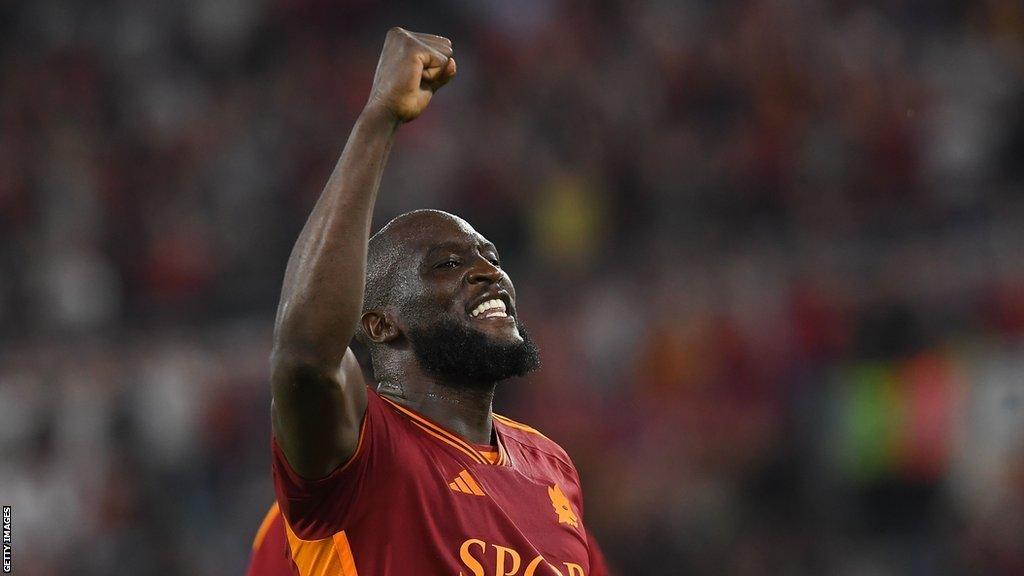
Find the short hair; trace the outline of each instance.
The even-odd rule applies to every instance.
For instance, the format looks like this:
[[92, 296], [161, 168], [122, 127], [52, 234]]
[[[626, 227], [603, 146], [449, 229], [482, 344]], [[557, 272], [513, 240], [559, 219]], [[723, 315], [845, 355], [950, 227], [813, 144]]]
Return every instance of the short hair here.
[[372, 310], [378, 310], [384, 307], [390, 299], [394, 272], [398, 258], [398, 250], [397, 243], [388, 235], [384, 234], [385, 229], [382, 229], [371, 237], [368, 243], [366, 267], [366, 277], [362, 309], [363, 313]]
[[[392, 289], [395, 285], [395, 274], [403, 253], [401, 241], [396, 238], [395, 230], [405, 219], [426, 213], [434, 213], [450, 217], [446, 212], [430, 209], [417, 209], [396, 216], [369, 238], [367, 252], [366, 277], [363, 300], [362, 313], [374, 310], [380, 310], [387, 306], [392, 299]], [[363, 344], [372, 350], [374, 343], [363, 333], [361, 322], [355, 335]]]

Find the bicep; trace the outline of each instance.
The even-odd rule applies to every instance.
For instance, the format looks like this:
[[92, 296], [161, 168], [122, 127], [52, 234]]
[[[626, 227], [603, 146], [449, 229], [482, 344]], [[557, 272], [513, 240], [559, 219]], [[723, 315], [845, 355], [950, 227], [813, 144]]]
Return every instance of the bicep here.
[[347, 349], [337, 370], [324, 370], [299, 358], [276, 355], [272, 363], [272, 421], [275, 438], [293, 470], [306, 479], [317, 479], [326, 476], [352, 456], [357, 446], [361, 424], [366, 408], [366, 380], [352, 350]]

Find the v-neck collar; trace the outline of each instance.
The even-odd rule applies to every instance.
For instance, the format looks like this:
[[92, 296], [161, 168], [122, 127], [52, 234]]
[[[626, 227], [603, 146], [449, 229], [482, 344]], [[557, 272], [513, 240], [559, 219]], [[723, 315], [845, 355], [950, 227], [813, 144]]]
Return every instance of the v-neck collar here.
[[498, 459], [495, 463], [490, 462], [485, 456], [481, 454], [479, 449], [461, 437], [426, 417], [380, 394], [379, 398], [384, 400], [412, 423], [432, 438], [445, 444], [461, 452], [475, 462], [482, 465], [511, 467], [511, 460], [505, 447], [499, 427], [492, 413], [492, 428], [497, 445]]

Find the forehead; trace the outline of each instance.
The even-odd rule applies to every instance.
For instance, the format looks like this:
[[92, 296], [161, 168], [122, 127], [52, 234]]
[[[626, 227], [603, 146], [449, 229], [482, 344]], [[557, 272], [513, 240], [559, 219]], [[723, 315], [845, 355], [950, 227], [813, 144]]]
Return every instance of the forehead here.
[[410, 254], [424, 254], [436, 248], [441, 248], [457, 246], [474, 246], [484, 244], [490, 245], [489, 241], [472, 227], [469, 223], [462, 219], [451, 215], [429, 213], [421, 217], [413, 219], [405, 223], [401, 243]]

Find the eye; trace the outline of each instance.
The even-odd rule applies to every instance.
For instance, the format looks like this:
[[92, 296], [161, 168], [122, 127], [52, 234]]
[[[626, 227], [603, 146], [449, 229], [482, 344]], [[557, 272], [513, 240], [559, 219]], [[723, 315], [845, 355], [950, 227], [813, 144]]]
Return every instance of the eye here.
[[500, 267], [500, 262], [498, 258], [496, 257], [491, 257], [487, 259], [492, 264], [497, 267]]
[[455, 268], [459, 266], [459, 262], [452, 258], [451, 258], [442, 262], [435, 266], [435, 268]]

